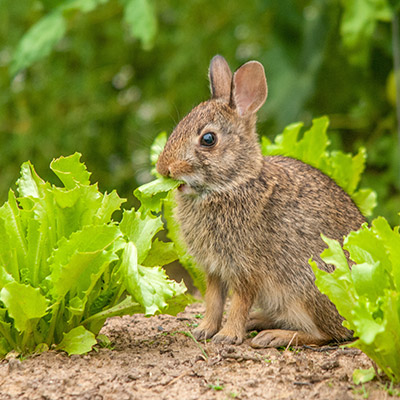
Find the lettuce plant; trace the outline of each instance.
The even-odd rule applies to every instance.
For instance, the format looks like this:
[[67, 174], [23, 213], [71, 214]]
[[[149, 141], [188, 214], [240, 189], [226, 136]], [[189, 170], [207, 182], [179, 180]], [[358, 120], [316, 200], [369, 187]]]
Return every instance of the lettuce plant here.
[[[340, 314], [345, 318], [344, 325], [354, 331], [354, 335], [357, 339], [351, 346], [359, 348], [373, 360], [385, 373], [391, 380], [400, 381], [400, 238], [399, 227], [392, 229], [382, 216], [373, 221], [369, 228], [365, 223], [359, 231], [350, 233], [344, 240], [343, 249], [337, 241], [323, 237], [324, 242], [329, 246], [320, 257], [327, 263], [336, 267], [332, 273], [321, 271], [314, 262], [310, 262], [316, 277], [316, 284], [320, 291], [328, 296], [331, 301], [335, 304]], [[348, 252], [351, 260], [355, 263], [350, 270], [344, 251]]]
[[[103, 194], [89, 180], [90, 174], [80, 159], [80, 154], [53, 160], [50, 167], [63, 184], [59, 187], [44, 181], [38, 176], [30, 162], [24, 163], [21, 168], [21, 176], [17, 183], [17, 195], [10, 189], [8, 200], [0, 209], [0, 357], [12, 350], [28, 353], [55, 345], [71, 354], [79, 354], [89, 351], [96, 342], [95, 337], [108, 317], [128, 314], [143, 313], [148, 316], [160, 313], [175, 314], [183, 309], [189, 302], [184, 284], [168, 280], [164, 271], [160, 266], [178, 259], [173, 243], [165, 243], [153, 237], [163, 228], [163, 221], [151, 210], [160, 208], [161, 197], [156, 192], [165, 193], [180, 184], [175, 181], [164, 179], [162, 188], [153, 183], [152, 191], [156, 200], [143, 189], [138, 191], [144, 200], [140, 209], [124, 211], [120, 224], [112, 220], [112, 215], [124, 202], [115, 191]], [[145, 203], [152, 199], [152, 208], [147, 208]]]

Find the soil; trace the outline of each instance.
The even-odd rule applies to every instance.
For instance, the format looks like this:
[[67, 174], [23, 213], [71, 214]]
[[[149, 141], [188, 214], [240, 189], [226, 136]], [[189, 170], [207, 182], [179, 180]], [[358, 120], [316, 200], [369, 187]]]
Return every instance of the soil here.
[[216, 345], [211, 342], [197, 344], [188, 332], [198, 323], [204, 308], [204, 303], [195, 303], [176, 317], [162, 315], [150, 318], [139, 315], [109, 319], [101, 332], [111, 340], [112, 348], [96, 346], [96, 350], [86, 355], [69, 357], [65, 353], [50, 351], [22, 360], [10, 357], [0, 363], [0, 399], [48, 400], [67, 399], [103, 400], [110, 399], [126, 400], [143, 399], [332, 399], [385, 399], [400, 394], [399, 385], [390, 390], [384, 388], [391, 386], [386, 382], [375, 381], [356, 386], [351, 378], [355, 368], [371, 368], [371, 362], [364, 354], [355, 349], [332, 346], [290, 349], [270, 349], [254, 350], [249, 345], [250, 337], [240, 346]]

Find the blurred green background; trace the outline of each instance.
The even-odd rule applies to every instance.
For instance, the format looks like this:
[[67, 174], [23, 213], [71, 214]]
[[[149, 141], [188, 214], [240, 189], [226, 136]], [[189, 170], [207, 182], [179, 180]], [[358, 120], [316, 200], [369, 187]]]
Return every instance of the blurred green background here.
[[354, 152], [361, 146], [368, 148], [368, 165], [362, 185], [374, 188], [378, 194], [378, 205], [374, 215], [384, 215], [394, 224], [399, 224], [400, 198], [400, 162], [396, 114], [396, 93], [394, 59], [398, 52], [396, 26], [399, 0], [298, 0], [220, 1], [196, 0], [185, 2], [174, 0], [41, 0], [27, 1], [0, 0], [0, 202], [5, 201], [8, 189], [18, 179], [20, 163], [30, 159], [43, 178], [53, 180], [48, 166], [52, 158], [79, 151], [102, 191], [115, 189], [132, 202], [132, 191], [138, 185], [150, 180], [148, 154], [153, 138], [161, 131], [170, 132], [179, 120], [195, 105], [209, 96], [207, 72], [210, 59], [217, 53], [224, 55], [234, 70], [249, 59], [257, 59], [265, 66], [269, 88], [269, 99], [259, 113], [258, 133], [272, 138], [290, 123], [301, 120], [308, 125], [312, 118], [327, 114], [331, 121], [332, 147]]

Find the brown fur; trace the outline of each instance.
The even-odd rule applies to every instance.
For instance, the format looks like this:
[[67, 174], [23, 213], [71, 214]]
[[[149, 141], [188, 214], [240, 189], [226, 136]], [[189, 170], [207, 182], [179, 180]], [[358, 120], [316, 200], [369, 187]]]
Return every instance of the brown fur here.
[[[205, 318], [193, 334], [198, 339], [212, 338], [217, 342], [241, 344], [247, 329], [267, 329], [253, 339], [253, 347], [283, 346], [289, 344], [325, 343], [333, 340], [340, 341], [352, 338], [352, 333], [342, 326], [342, 318], [327, 297], [319, 292], [314, 283], [315, 277], [307, 261], [312, 256], [320, 268], [331, 272], [333, 267], [324, 263], [319, 256], [325, 247], [320, 234], [340, 240], [352, 230], [357, 230], [365, 220], [349, 196], [328, 177], [319, 171], [299, 161], [284, 157], [262, 157], [255, 129], [255, 113], [265, 100], [267, 90], [262, 65], [252, 62], [251, 68], [243, 66], [232, 77], [232, 93], [229, 99], [223, 89], [227, 84], [211, 83], [225, 96], [211, 99], [194, 108], [178, 125], [170, 137], [157, 163], [159, 173], [187, 182], [177, 193], [176, 216], [189, 251], [204, 268], [208, 276]], [[234, 292], [226, 325], [221, 329], [222, 314], [228, 288]], [[207, 132], [215, 132], [217, 143], [210, 148], [200, 145], [200, 137]], [[219, 57], [217, 64], [219, 70], [212, 76], [226, 80], [231, 78]], [[248, 314], [254, 305], [258, 312]]]

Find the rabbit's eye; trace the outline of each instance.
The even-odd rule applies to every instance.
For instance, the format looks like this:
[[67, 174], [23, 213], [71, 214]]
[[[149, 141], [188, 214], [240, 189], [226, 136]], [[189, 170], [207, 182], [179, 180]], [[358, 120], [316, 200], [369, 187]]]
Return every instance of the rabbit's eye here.
[[203, 134], [200, 140], [200, 144], [203, 146], [209, 147], [213, 146], [216, 142], [216, 135], [212, 132], [205, 132], [207, 133]]

